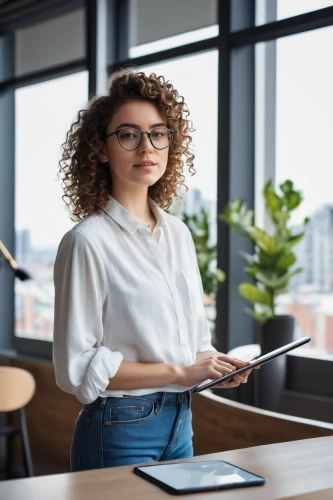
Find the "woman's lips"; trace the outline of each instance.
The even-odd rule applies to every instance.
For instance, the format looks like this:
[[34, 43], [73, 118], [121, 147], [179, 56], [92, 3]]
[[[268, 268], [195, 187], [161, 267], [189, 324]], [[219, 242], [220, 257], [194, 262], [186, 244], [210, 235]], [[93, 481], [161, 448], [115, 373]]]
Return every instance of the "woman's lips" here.
[[135, 167], [135, 168], [146, 171], [150, 171], [156, 167], [156, 164], [138, 164], [133, 166]]

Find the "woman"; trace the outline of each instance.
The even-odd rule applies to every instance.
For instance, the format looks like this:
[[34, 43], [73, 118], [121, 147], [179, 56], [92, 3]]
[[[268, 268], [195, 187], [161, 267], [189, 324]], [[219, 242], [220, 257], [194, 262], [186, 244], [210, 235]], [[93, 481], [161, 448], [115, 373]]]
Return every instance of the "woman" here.
[[[168, 81], [153, 74], [149, 76], [126, 69], [111, 75], [108, 95], [92, 99], [87, 110], [80, 111], [67, 136], [60, 165], [66, 202], [79, 224], [66, 234], [60, 243], [54, 269], [55, 294], [54, 363], [57, 383], [64, 391], [74, 394], [84, 405], [76, 422], [71, 451], [71, 470], [74, 471], [188, 457], [192, 456], [191, 398], [189, 388], [208, 379], [215, 379], [247, 364], [220, 353], [211, 345], [211, 337], [203, 303], [203, 293], [193, 241], [187, 226], [167, 211], [184, 180], [183, 169], [185, 160], [191, 174], [195, 172], [189, 147], [191, 143], [189, 113], [183, 99]], [[250, 371], [220, 385], [233, 388], [246, 380]]]

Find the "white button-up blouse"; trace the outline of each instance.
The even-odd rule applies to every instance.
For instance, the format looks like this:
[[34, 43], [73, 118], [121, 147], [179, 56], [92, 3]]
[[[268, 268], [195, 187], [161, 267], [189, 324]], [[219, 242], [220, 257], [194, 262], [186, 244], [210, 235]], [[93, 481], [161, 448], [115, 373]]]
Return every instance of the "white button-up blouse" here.
[[156, 388], [152, 379], [150, 388], [121, 391], [106, 389], [110, 378], [114, 376], [122, 360], [137, 362], [160, 362], [184, 365], [193, 364], [196, 360], [196, 353], [215, 349], [211, 344], [211, 336], [203, 302], [203, 291], [192, 236], [186, 225], [174, 216], [168, 214], [149, 198], [149, 204], [157, 220], [153, 233], [111, 196], [102, 213], [90, 215], [66, 234], [60, 243], [54, 267], [55, 305], [53, 357], [57, 384], [65, 391], [74, 394], [83, 404], [92, 402], [99, 397], [141, 395], [161, 391], [179, 392], [189, 389], [175, 384]]

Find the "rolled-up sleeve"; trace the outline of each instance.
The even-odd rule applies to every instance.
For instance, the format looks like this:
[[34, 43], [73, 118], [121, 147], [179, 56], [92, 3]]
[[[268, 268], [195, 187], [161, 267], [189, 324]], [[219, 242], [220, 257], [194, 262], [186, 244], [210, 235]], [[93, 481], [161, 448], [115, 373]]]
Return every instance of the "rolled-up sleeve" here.
[[103, 345], [103, 305], [106, 295], [105, 271], [96, 250], [93, 245], [84, 234], [76, 230], [72, 230], [67, 233], [60, 243], [54, 267], [55, 305], [53, 351], [53, 360], [57, 385], [64, 391], [76, 395], [77, 399], [85, 404], [93, 402], [99, 395], [105, 391], [109, 383], [109, 379], [115, 375], [124, 356], [118, 351], [113, 351]]

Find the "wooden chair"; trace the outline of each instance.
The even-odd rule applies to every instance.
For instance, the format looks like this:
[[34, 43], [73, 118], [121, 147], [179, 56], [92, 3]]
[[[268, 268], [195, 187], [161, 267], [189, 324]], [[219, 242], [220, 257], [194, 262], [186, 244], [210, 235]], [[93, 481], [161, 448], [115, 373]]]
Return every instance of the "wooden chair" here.
[[208, 390], [193, 395], [192, 407], [194, 436], [193, 441], [195, 455], [207, 454], [230, 450], [282, 442], [333, 435], [333, 424], [276, 413], [256, 408], [220, 397]]
[[11, 477], [13, 446], [13, 437], [18, 434], [21, 439], [25, 471], [27, 476], [33, 476], [33, 469], [29, 442], [26, 423], [25, 411], [25, 407], [31, 400], [35, 392], [35, 381], [32, 375], [27, 371], [19, 368], [9, 367], [0, 367], [0, 412], [11, 412], [18, 411], [19, 417], [19, 427], [9, 426], [4, 426], [0, 427], [0, 436], [4, 436], [7, 440], [6, 473], [7, 478]]

